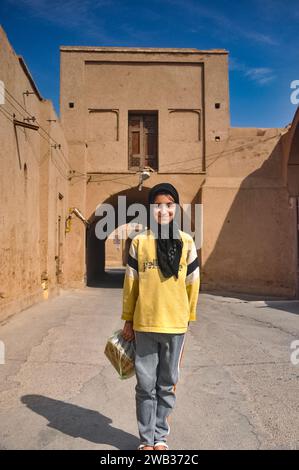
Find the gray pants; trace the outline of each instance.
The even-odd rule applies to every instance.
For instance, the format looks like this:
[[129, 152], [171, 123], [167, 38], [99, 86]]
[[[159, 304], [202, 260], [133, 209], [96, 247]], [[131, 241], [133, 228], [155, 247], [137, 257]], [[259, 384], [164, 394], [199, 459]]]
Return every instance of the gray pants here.
[[136, 391], [136, 410], [137, 420], [141, 444], [154, 445], [158, 442], [166, 442], [170, 429], [167, 419], [173, 409], [175, 402], [175, 387], [179, 378], [179, 368], [185, 340], [185, 333], [181, 334], [156, 333], [152, 332], [141, 332], [135, 331], [136, 348], [135, 367], [137, 382], [135, 389]]

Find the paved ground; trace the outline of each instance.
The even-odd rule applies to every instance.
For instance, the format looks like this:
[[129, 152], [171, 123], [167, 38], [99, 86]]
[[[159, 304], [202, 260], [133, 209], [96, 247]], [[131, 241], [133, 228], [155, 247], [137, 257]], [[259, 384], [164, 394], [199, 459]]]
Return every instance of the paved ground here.
[[[122, 285], [118, 282], [114, 288], [103, 287], [64, 291], [61, 296], [41, 303], [14, 316], [0, 326], [0, 338], [6, 345], [6, 365], [0, 365], [0, 449], [135, 449], [138, 443], [134, 396], [135, 377], [125, 381], [119, 379], [103, 354], [106, 338], [124, 323], [120, 319]], [[170, 446], [174, 449], [237, 449], [278, 448], [299, 449], [299, 367], [290, 362], [290, 343], [299, 338], [299, 301], [259, 301], [200, 293], [198, 323], [193, 323], [188, 333], [178, 387], [176, 407], [171, 420]]]

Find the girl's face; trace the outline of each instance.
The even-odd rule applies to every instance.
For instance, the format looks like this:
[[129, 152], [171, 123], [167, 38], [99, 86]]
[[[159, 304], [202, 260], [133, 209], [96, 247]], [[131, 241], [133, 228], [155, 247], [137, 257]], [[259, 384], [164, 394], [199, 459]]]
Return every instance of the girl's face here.
[[174, 218], [176, 209], [176, 205], [172, 196], [167, 194], [158, 194], [154, 200], [154, 204], [158, 205], [153, 207], [153, 214], [155, 219], [157, 223], [162, 224], [167, 224], [171, 222]]

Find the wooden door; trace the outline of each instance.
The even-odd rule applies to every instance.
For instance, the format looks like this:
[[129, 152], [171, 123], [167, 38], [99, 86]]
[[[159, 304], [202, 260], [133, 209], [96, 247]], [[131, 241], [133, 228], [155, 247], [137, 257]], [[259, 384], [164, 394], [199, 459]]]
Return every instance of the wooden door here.
[[157, 133], [158, 125], [156, 113], [149, 113], [139, 114], [129, 113], [129, 169], [137, 170], [149, 166], [156, 170], [157, 168], [157, 140], [158, 136]]

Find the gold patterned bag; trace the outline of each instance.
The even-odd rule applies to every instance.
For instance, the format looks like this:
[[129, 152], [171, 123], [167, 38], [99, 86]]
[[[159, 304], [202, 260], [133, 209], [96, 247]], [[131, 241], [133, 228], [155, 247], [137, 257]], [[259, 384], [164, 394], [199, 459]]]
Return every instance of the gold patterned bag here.
[[118, 373], [121, 379], [126, 379], [132, 377], [135, 373], [135, 340], [131, 341], [125, 340], [122, 335], [122, 330], [117, 330], [113, 335], [108, 338], [105, 348], [104, 353]]

